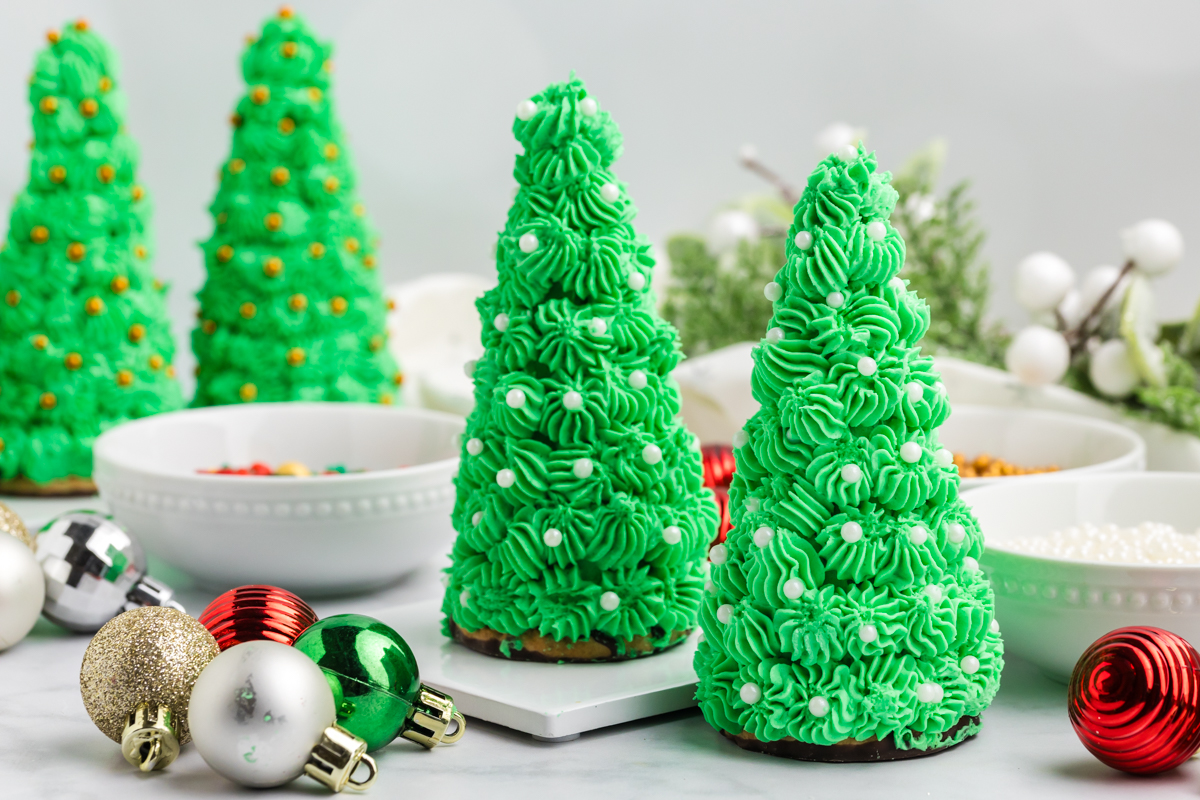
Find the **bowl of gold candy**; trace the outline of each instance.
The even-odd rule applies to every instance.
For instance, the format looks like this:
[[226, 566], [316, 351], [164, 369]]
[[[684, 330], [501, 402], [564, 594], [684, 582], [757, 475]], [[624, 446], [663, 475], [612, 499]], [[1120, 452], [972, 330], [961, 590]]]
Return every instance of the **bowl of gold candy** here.
[[1081, 653], [1100, 636], [1123, 626], [1148, 625], [1170, 630], [1193, 642], [1200, 642], [1200, 506], [1200, 473], [1138, 472], [1066, 476], [1037, 481], [999, 481], [962, 496], [979, 521], [986, 545], [979, 564], [990, 578], [996, 596], [995, 609], [1008, 651], [1029, 660], [1050, 676], [1065, 682]]
[[1018, 408], [954, 405], [950, 417], [937, 431], [942, 446], [951, 451], [958, 466], [962, 492], [999, 481], [1028, 480], [1039, 477], [1145, 470], [1146, 448], [1140, 436], [1126, 427], [1104, 420], [1058, 412]]

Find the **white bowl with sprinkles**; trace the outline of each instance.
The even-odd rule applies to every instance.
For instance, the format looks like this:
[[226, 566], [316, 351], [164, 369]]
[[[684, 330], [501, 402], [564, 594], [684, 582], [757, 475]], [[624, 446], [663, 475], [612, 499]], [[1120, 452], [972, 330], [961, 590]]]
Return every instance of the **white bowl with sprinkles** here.
[[1096, 639], [1113, 629], [1134, 625], [1150, 625], [1170, 630], [1200, 645], [1200, 473], [1138, 472], [1073, 476], [1069, 474], [1038, 481], [1000, 481], [962, 496], [979, 520], [986, 546], [979, 563], [991, 580], [996, 596], [996, 616], [1001, 626], [1007, 651], [1031, 661], [1052, 677], [1066, 682], [1079, 656]]

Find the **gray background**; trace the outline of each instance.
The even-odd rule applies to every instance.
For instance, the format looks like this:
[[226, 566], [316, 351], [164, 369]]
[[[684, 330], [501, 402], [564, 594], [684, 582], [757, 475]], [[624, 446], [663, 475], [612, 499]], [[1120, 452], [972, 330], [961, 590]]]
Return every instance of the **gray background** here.
[[[1025, 318], [1011, 298], [1011, 274], [1019, 258], [1035, 249], [1054, 249], [1081, 271], [1119, 259], [1117, 229], [1148, 215], [1171, 219], [1200, 254], [1199, 160], [1200, 96], [1200, 4], [1176, 1], [1009, 0], [1005, 2], [639, 2], [298, 0], [296, 9], [337, 46], [336, 97], [361, 174], [361, 192], [384, 238], [380, 264], [389, 282], [436, 271], [488, 272], [491, 241], [503, 223], [512, 187], [512, 117], [517, 102], [575, 69], [624, 130], [627, 153], [616, 166], [641, 210], [637, 225], [656, 242], [678, 229], [702, 229], [718, 204], [763, 185], [735, 163], [739, 145], [753, 141], [764, 159], [798, 183], [815, 163], [814, 134], [838, 119], [866, 127], [883, 166], [896, 169], [909, 153], [936, 135], [951, 142], [946, 181], [970, 176], [989, 237], [986, 254], [994, 265], [994, 311], [1017, 325]], [[208, 235], [215, 171], [229, 151], [228, 114], [244, 89], [238, 66], [244, 40], [279, 3], [243, 0], [214, 2], [3, 0], [0, 4], [0, 198], [20, 190], [27, 177], [30, 128], [25, 80], [45, 31], [81, 14], [120, 51], [131, 130], [143, 149], [142, 177], [157, 199], [158, 274], [172, 283], [181, 376], [190, 381], [189, 327], [204, 269], [195, 243]], [[1192, 255], [1161, 283], [1160, 310], [1164, 318], [1188, 315], [1200, 289]]]

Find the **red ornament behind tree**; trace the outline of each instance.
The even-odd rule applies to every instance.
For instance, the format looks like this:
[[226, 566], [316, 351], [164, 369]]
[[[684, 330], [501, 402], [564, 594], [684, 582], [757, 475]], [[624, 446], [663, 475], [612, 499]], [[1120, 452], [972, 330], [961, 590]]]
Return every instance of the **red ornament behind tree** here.
[[1068, 712], [1074, 729], [1086, 748], [1102, 762], [1119, 770], [1135, 774], [1152, 774], [1172, 769], [1190, 758], [1200, 746], [1200, 655], [1185, 639], [1167, 631], [1148, 626], [1120, 628], [1098, 639], [1081, 657], [1073, 670], [1069, 687]]
[[297, 595], [277, 587], [266, 585], [247, 585], [230, 590], [213, 600], [199, 617], [200, 623], [212, 633], [222, 651], [240, 643], [257, 640], [271, 640], [290, 646], [310, 626], [319, 619], [311, 607]]
[[722, 543], [726, 540], [728, 532], [731, 527], [728, 488], [736, 468], [733, 448], [727, 445], [706, 445], [701, 448], [704, 485], [712, 489], [718, 508], [721, 520], [717, 535], [712, 544]]

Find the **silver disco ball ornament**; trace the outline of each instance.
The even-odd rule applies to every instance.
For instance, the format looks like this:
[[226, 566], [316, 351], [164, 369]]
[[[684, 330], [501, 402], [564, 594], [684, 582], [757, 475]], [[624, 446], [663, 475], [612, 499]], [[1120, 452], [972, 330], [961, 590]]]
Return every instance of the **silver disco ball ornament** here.
[[83, 632], [96, 632], [110, 619], [123, 611], [142, 606], [157, 605], [184, 610], [173, 598], [173, 590], [147, 575], [146, 557], [139, 543], [108, 515], [90, 511], [75, 511], [58, 516], [46, 524], [37, 534], [35, 554], [45, 577], [45, 600], [43, 612], [50, 620], [71, 630]]

